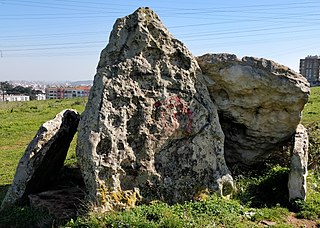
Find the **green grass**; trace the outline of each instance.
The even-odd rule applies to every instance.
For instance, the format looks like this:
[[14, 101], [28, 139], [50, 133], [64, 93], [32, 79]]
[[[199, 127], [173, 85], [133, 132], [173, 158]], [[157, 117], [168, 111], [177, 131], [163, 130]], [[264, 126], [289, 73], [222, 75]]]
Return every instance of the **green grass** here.
[[[77, 99], [55, 100], [20, 102], [0, 102], [0, 180], [0, 202], [1, 202], [14, 176], [18, 162], [22, 156], [26, 147], [34, 137], [37, 131], [42, 124], [47, 121], [54, 118], [56, 114], [65, 109], [71, 108], [76, 110], [81, 113], [84, 109], [87, 100], [82, 98]], [[53, 220], [47, 213], [26, 207], [16, 207], [0, 213], [0, 227], [51, 227]], [[76, 136], [70, 146], [65, 164], [74, 164], [76, 161], [75, 156]]]
[[314, 170], [319, 170], [320, 166], [320, 87], [314, 87], [312, 88], [311, 89], [311, 95], [308, 103], [306, 104], [302, 114], [302, 122], [307, 129], [308, 129], [309, 141], [309, 169]]
[[121, 212], [112, 212], [104, 215], [98, 214], [93, 214], [89, 216], [80, 218], [68, 222], [67, 227], [169, 227], [216, 227], [258, 227], [259, 222], [266, 220], [275, 222], [280, 226], [285, 227], [285, 218], [289, 211], [283, 208], [272, 209], [266, 208], [260, 209], [256, 209], [244, 207], [236, 200], [226, 200], [216, 196], [212, 196], [205, 201], [187, 202], [183, 204], [176, 204], [171, 206], [164, 203], [156, 203], [152, 205], [142, 205], [130, 210], [128, 210]]
[[[160, 202], [156, 202], [149, 205], [141, 205], [129, 210], [102, 214], [91, 213], [60, 224], [61, 227], [215, 227], [264, 227], [260, 222], [265, 221], [276, 222], [272, 227], [292, 227], [286, 220], [290, 210], [294, 210], [298, 217], [312, 220], [320, 223], [320, 172], [318, 168], [320, 160], [320, 87], [313, 87], [310, 102], [306, 105], [303, 115], [303, 125], [308, 126], [310, 138], [310, 160], [313, 164], [308, 179], [308, 194], [306, 202], [297, 201], [293, 208], [285, 202], [288, 194], [286, 188], [288, 169], [277, 166], [271, 167], [263, 175], [239, 176], [235, 178], [238, 190], [233, 199], [225, 199], [213, 196], [204, 201], [188, 202], [181, 204], [170, 205]], [[17, 164], [27, 145], [32, 139], [41, 124], [51, 119], [58, 113], [64, 109], [69, 108], [77, 109], [80, 113], [84, 110], [86, 100], [78, 99], [57, 100], [4, 103], [0, 103], [0, 201], [2, 200], [13, 178]], [[50, 227], [57, 224], [45, 213], [26, 207], [16, 208], [0, 213], [0, 227], [32, 227], [39, 226]], [[76, 163], [75, 152], [75, 139], [70, 148], [65, 164], [71, 165]]]
[[299, 200], [296, 201], [294, 206], [297, 208], [294, 208], [298, 211], [297, 215], [299, 218], [303, 218], [313, 220], [318, 220], [319, 222], [320, 214], [320, 172], [314, 173], [316, 172], [310, 172], [308, 176], [308, 193], [306, 202]]
[[[37, 131], [42, 124], [47, 121], [54, 118], [56, 114], [67, 108], [71, 108], [75, 109], [80, 113], [84, 110], [86, 101], [81, 98], [77, 99], [55, 100], [21, 102], [0, 102], [0, 159], [1, 163], [0, 170], [0, 185], [10, 184], [13, 178], [19, 160], [22, 156], [26, 147], [34, 137]], [[70, 163], [75, 162], [75, 140], [72, 141], [66, 162]]]
[[302, 113], [302, 123], [306, 126], [314, 123], [315, 122], [320, 122], [320, 87], [312, 87], [311, 90], [311, 95], [309, 101], [305, 106]]

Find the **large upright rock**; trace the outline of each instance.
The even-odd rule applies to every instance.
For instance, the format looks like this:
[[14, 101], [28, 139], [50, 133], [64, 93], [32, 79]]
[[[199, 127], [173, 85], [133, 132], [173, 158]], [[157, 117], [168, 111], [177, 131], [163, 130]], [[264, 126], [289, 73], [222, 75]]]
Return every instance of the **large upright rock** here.
[[22, 157], [19, 162], [14, 179], [1, 205], [1, 209], [14, 205], [23, 205], [28, 203], [28, 196], [43, 191], [48, 190], [57, 178], [60, 170], [63, 166], [70, 144], [77, 130], [80, 117], [77, 111], [73, 110], [65, 110], [57, 114], [55, 118], [43, 124], [39, 129], [34, 138], [27, 147]]
[[226, 166], [223, 153], [224, 136], [218, 121], [217, 111], [210, 98], [199, 67], [193, 56], [182, 43], [174, 38], [164, 26], [156, 14], [150, 8], [140, 8], [132, 14], [117, 20], [111, 33], [108, 46], [102, 51], [97, 71], [86, 108], [80, 121], [77, 146], [77, 158], [81, 168], [88, 192], [88, 199], [106, 210], [121, 206], [130, 205], [141, 195], [144, 201], [159, 199], [169, 202], [176, 202], [191, 199], [201, 191], [218, 192], [227, 196], [232, 190], [232, 179]]
[[240, 60], [234, 55], [228, 54], [207, 54], [197, 58], [200, 66], [204, 73], [212, 80], [207, 82], [210, 95], [217, 105], [221, 124], [225, 134], [225, 151], [226, 159], [230, 164], [245, 165], [249, 166], [264, 162], [269, 156], [278, 151], [281, 146], [287, 143], [293, 135], [301, 119], [301, 111], [308, 100], [310, 89], [307, 80], [301, 75], [284, 66], [262, 58], [245, 57]]

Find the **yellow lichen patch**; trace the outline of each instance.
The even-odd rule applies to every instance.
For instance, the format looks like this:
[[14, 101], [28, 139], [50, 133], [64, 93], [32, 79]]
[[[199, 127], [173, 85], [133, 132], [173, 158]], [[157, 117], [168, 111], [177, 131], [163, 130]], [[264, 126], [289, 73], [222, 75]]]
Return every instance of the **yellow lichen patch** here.
[[140, 201], [142, 198], [139, 192], [139, 189], [135, 188], [132, 190], [126, 190], [126, 191], [107, 189], [103, 186], [105, 185], [100, 185], [99, 193], [100, 197], [100, 202], [101, 206], [107, 210], [122, 210], [134, 207], [138, 201]]
[[107, 203], [107, 196], [108, 192], [104, 184], [102, 183], [100, 183], [100, 189], [99, 187], [98, 191], [100, 198], [101, 205], [106, 205]]

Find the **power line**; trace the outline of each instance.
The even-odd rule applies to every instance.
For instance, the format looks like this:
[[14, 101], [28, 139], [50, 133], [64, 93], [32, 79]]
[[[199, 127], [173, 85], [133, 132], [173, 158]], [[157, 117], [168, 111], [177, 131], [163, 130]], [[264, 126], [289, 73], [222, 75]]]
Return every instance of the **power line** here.
[[[226, 5], [221, 7], [198, 7], [194, 8], [182, 7], [177, 8], [155, 6], [156, 11], [162, 18], [171, 22], [167, 27], [178, 35], [183, 42], [199, 42], [209, 40], [214, 44], [214, 40], [241, 38], [250, 37], [251, 34], [255, 34], [255, 38], [259, 41], [265, 40], [266, 36], [276, 36], [292, 33], [295, 39], [302, 38], [294, 33], [300, 33], [311, 34], [311, 30], [316, 35], [319, 28], [320, 12], [319, 14], [320, 2], [316, 1], [309, 1], [303, 2], [293, 1], [288, 3], [266, 4], [249, 4], [245, 3], [235, 7]], [[106, 19], [112, 18], [114, 23], [115, 17], [125, 15], [128, 10], [128, 5], [114, 3], [106, 5], [101, 1], [92, 2], [86, 1], [74, 1], [54, 0], [49, 3], [32, 0], [6, 1], [0, 0], [1, 4], [7, 6], [16, 6], [32, 8], [38, 8], [54, 10], [59, 10], [54, 13], [42, 13], [6, 14], [0, 14], [0, 19], [11, 23], [15, 20], [42, 20], [52, 20], [45, 25], [49, 28], [54, 25], [56, 26], [55, 21], [66, 19], [71, 19], [64, 21], [63, 28], [66, 29], [78, 22], [82, 22], [78, 26], [80, 27], [90, 22], [84, 20], [107, 18]], [[61, 49], [73, 50], [77, 47], [82, 48], [100, 44], [105, 44], [107, 41], [89, 41], [100, 34], [107, 35], [110, 31], [96, 31], [90, 32], [67, 32], [45, 33], [37, 34], [31, 33], [23, 35], [0, 35], [0, 47], [6, 52], [15, 52], [20, 53], [30, 51], [63, 50]], [[186, 24], [183, 18], [193, 18], [194, 24]], [[38, 24], [30, 24], [32, 27], [22, 26], [26, 29], [33, 28], [38, 28]], [[25, 42], [33, 38], [37, 44]], [[47, 43], [41, 43], [40, 40], [48, 39]], [[129, 7], [139, 4], [132, 2]], [[309, 24], [308, 20], [312, 20], [315, 24]], [[23, 39], [23, 43], [15, 42]], [[103, 23], [111, 23], [109, 20]], [[172, 23], [177, 19], [178, 22]], [[220, 27], [225, 24], [224, 28]], [[202, 22], [205, 18], [206, 22]], [[217, 32], [214, 28], [218, 28]]]

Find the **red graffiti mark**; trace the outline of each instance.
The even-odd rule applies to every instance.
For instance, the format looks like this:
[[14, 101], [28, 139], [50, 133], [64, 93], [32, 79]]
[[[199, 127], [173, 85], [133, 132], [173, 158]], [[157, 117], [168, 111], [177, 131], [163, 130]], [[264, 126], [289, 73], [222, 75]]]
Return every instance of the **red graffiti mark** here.
[[183, 99], [178, 96], [174, 96], [167, 99], [165, 99], [161, 101], [159, 100], [154, 104], [156, 108], [161, 108], [161, 118], [162, 124], [165, 129], [168, 128], [167, 123], [172, 122], [167, 119], [172, 117], [173, 121], [173, 129], [177, 129], [182, 126], [179, 123], [185, 119], [187, 119], [187, 123], [185, 128], [184, 129], [186, 132], [191, 133], [192, 127], [193, 117], [193, 113], [189, 107], [188, 103]]

